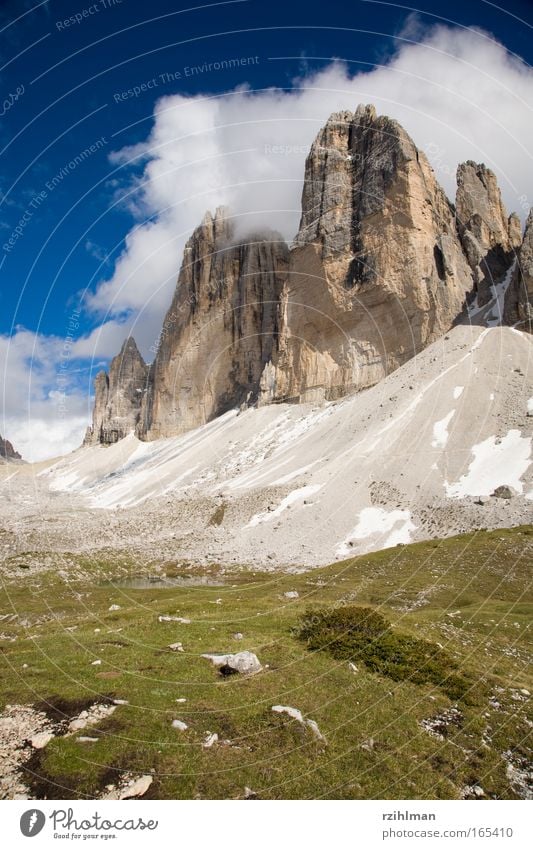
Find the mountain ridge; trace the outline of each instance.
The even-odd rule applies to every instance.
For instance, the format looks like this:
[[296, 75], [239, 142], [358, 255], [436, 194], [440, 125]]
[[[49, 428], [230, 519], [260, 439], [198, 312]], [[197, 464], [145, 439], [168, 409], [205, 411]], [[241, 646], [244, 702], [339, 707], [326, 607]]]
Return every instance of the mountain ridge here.
[[128, 339], [108, 370], [96, 376], [93, 422], [84, 442], [108, 444], [133, 432], [143, 441], [173, 436], [202, 425], [230, 409], [252, 404], [326, 402], [374, 385], [456, 325], [465, 322], [510, 323], [531, 331], [533, 292], [533, 218], [529, 217], [523, 240], [517, 215], [507, 215], [495, 175], [483, 165], [468, 161], [459, 166], [455, 207], [447, 198], [425, 156], [397, 121], [377, 114], [373, 105], [362, 105], [354, 112], [334, 113], [319, 132], [306, 160], [300, 228], [290, 249], [276, 232], [265, 233], [239, 240], [229, 210], [222, 208], [207, 214], [188, 240], [173, 300], [166, 315], [154, 362], [149, 367], [139, 355], [132, 358]]
[[190, 558], [195, 562], [252, 563], [263, 568], [312, 566], [400, 543], [447, 536], [478, 528], [510, 526], [526, 522], [531, 513], [533, 486], [531, 457], [532, 336], [506, 327], [484, 328], [460, 324], [371, 388], [328, 403], [276, 404], [234, 410], [182, 435], [145, 442], [131, 434], [113, 446], [82, 448], [44, 470], [39, 479], [60, 507], [63, 499], [100, 514], [101, 545], [114, 547], [125, 544], [152, 554], [164, 549], [167, 558]]

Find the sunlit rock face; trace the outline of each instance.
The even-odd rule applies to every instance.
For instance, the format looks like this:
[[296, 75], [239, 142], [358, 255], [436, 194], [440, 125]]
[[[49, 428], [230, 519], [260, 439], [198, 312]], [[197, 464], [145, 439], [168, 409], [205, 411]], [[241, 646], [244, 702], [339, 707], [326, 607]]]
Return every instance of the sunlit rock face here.
[[86, 442], [108, 444], [133, 431], [143, 440], [173, 436], [200, 426], [230, 409], [245, 405], [333, 400], [376, 383], [458, 324], [492, 312], [493, 301], [509, 323], [530, 323], [533, 293], [533, 225], [531, 217], [522, 243], [519, 218], [505, 213], [495, 175], [484, 166], [470, 161], [459, 166], [455, 207], [447, 198], [425, 156], [396, 121], [377, 114], [373, 106], [361, 106], [354, 112], [335, 112], [317, 135], [306, 162], [300, 228], [290, 249], [277, 232], [243, 233], [237, 230], [229, 210], [222, 208], [207, 214], [187, 242], [174, 296], [164, 321], [151, 366], [146, 365], [132, 339], [128, 339], [108, 372], [97, 375], [94, 417]]
[[469, 161], [459, 166], [457, 176], [456, 212], [458, 229], [463, 247], [474, 277], [474, 285], [479, 305], [484, 305], [490, 301], [493, 287], [501, 282], [514, 260], [516, 251], [522, 240], [520, 220], [516, 214], [508, 216], [502, 201], [496, 177], [485, 165]]
[[95, 380], [95, 399], [92, 425], [87, 431], [84, 444], [112, 444], [135, 430], [139, 422], [143, 400], [147, 390], [149, 375], [149, 366], [144, 362], [133, 337], [127, 337], [119, 354], [112, 360], [108, 374], [104, 371], [99, 372]]
[[526, 224], [523, 240], [518, 251], [511, 284], [506, 294], [505, 311], [506, 323], [514, 325], [519, 329], [531, 333], [533, 332], [533, 211], [530, 211]]
[[288, 281], [282, 294], [280, 343], [274, 369], [265, 374], [263, 400], [334, 398], [375, 383], [449, 329], [461, 314], [474, 280], [460, 241], [454, 212], [426, 159], [397, 121], [377, 116], [373, 106], [361, 106], [356, 111], [333, 114], [314, 142], [306, 163], [300, 228], [291, 254]]
[[266, 365], [273, 357], [279, 335], [279, 301], [288, 266], [288, 248], [280, 235], [274, 232], [254, 234], [239, 239], [227, 210], [220, 207], [213, 217], [209, 212], [187, 243], [174, 297], [164, 322], [149, 389], [143, 407], [138, 433], [144, 439], [174, 435], [202, 424], [231, 408], [256, 402], [260, 391], [260, 379]]

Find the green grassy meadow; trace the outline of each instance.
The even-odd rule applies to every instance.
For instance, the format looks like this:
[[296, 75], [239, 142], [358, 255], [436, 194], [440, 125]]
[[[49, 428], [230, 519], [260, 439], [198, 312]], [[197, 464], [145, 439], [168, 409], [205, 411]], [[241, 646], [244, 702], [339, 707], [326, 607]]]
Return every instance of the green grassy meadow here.
[[[41, 552], [18, 555], [5, 565], [1, 594], [0, 710], [8, 704], [32, 704], [58, 722], [72, 717], [91, 704], [112, 699], [128, 700], [107, 719], [83, 734], [99, 737], [95, 743], [79, 743], [77, 735], [56, 738], [24, 764], [24, 780], [36, 798], [95, 798], [124, 773], [153, 773], [154, 780], [145, 798], [244, 798], [246, 786], [261, 799], [313, 798], [420, 799], [460, 798], [466, 787], [479, 786], [487, 798], [520, 798], [513, 771], [526, 772], [533, 716], [526, 690], [532, 690], [530, 625], [533, 606], [530, 584], [533, 527], [526, 526], [398, 547], [297, 574], [251, 572], [244, 567], [210, 571], [223, 584], [135, 588], [118, 585], [128, 575], [192, 576], [198, 573], [185, 563], [141, 563], [127, 553], [94, 557], [46, 554], [52, 565], [36, 570]], [[433, 647], [442, 674], [421, 681], [404, 666], [396, 676], [378, 671], [360, 655], [330, 650], [326, 642], [314, 648], [297, 632], [303, 617], [312, 618], [317, 610], [338, 610], [348, 606], [365, 606], [381, 614], [404, 646], [424, 641]], [[201, 654], [247, 650], [255, 651], [264, 668], [257, 676], [222, 676]], [[295, 720], [270, 710], [276, 704], [293, 706], [318, 724], [326, 744]], [[439, 739], [421, 725], [454, 707], [459, 711]], [[467, 683], [458, 694], [447, 685], [447, 665]], [[201, 745], [208, 732], [217, 733], [220, 740], [208, 750]], [[165, 614], [190, 619], [190, 624], [158, 621]], [[175, 718], [188, 724], [184, 732], [171, 727]], [[183, 653], [167, 648], [175, 642], [183, 642]]]

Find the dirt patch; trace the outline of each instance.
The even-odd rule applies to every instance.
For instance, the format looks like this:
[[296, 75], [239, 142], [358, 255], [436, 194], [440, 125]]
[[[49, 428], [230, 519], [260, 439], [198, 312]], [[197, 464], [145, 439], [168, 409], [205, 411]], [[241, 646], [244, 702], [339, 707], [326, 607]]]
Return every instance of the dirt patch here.
[[[36, 711], [42, 712], [52, 723], [67, 727], [69, 721], [76, 718], [81, 713], [88, 710], [94, 705], [95, 701], [94, 696], [89, 698], [69, 699], [54, 696], [40, 701], [34, 704], [33, 707]], [[98, 697], [98, 704], [110, 705], [113, 704], [114, 695], [102, 695]]]
[[76, 789], [76, 777], [48, 772], [46, 765], [46, 754], [43, 750], [33, 752], [23, 767], [25, 780], [31, 794], [28, 798], [37, 799], [54, 799], [63, 798], [68, 800], [73, 799], [85, 798], [85, 794]]
[[225, 513], [226, 508], [225, 504], [220, 504], [212, 515], [210, 519], [208, 524], [211, 526], [218, 526], [222, 525]]

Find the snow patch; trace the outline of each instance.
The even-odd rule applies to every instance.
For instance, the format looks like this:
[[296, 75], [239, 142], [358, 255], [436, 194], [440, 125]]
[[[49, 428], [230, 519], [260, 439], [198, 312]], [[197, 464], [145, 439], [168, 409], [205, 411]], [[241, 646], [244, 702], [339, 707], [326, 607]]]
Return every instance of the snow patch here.
[[262, 513], [254, 515], [246, 527], [254, 527], [261, 523], [269, 521], [276, 518], [294, 503], [314, 494], [323, 487], [317, 484], [305, 486], [294, 491], [284, 498], [275, 510], [271, 511], [266, 511]]
[[454, 400], [456, 400], [461, 397], [462, 394], [464, 390], [464, 386], [456, 386], [453, 392], [453, 396]]
[[335, 552], [338, 557], [345, 557], [353, 553], [355, 547], [353, 542], [373, 538], [364, 548], [357, 547], [358, 553], [363, 553], [373, 547], [375, 536], [386, 538], [380, 542], [379, 548], [385, 548], [392, 547], [398, 544], [408, 544], [411, 540], [411, 534], [417, 527], [412, 523], [410, 511], [398, 509], [389, 511], [379, 507], [371, 507], [361, 510], [358, 523], [346, 539], [337, 546]]
[[531, 462], [531, 437], [522, 437], [520, 430], [511, 430], [502, 438], [491, 436], [482, 442], [472, 447], [472, 453], [474, 458], [470, 464], [467, 472], [456, 482], [452, 484], [444, 481], [447, 496], [451, 498], [461, 498], [469, 496], [491, 495], [498, 486], [507, 484], [522, 494], [523, 490], [523, 484], [520, 478], [527, 470]]
[[451, 410], [444, 418], [433, 425], [433, 439], [431, 445], [436, 448], [445, 446], [449, 437], [448, 426], [455, 413], [455, 410]]

